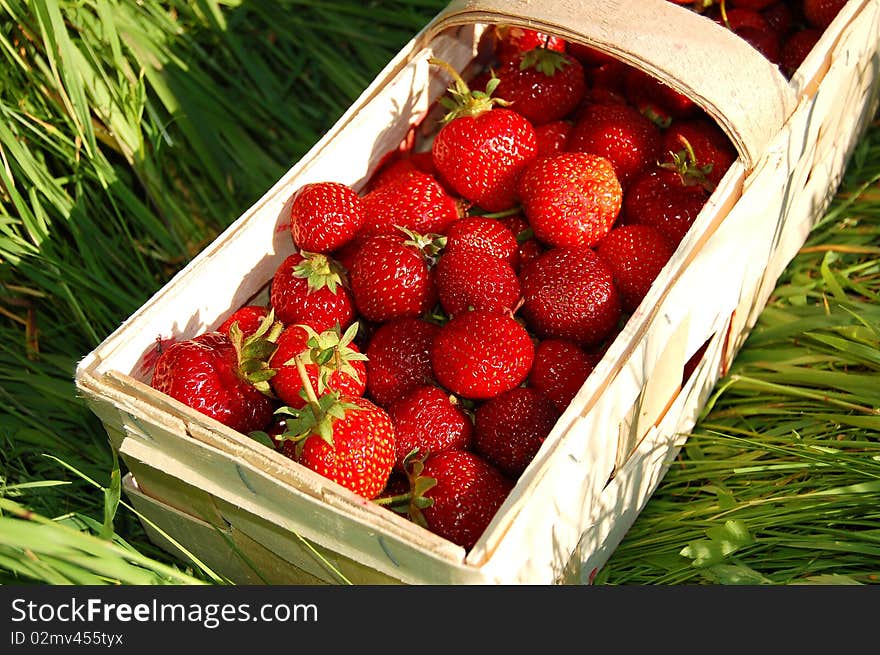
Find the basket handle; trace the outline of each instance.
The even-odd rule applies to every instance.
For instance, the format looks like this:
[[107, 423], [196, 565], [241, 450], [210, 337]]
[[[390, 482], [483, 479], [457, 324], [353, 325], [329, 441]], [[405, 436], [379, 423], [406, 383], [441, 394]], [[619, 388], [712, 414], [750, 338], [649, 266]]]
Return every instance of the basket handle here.
[[699, 104], [719, 125], [732, 140], [747, 170], [751, 171], [769, 143], [796, 107], [796, 97], [791, 87], [778, 68], [732, 31], [690, 10], [664, 0], [485, 0], [453, 0], [426, 27], [424, 34], [430, 39], [446, 29], [476, 23], [514, 25], [556, 34], [567, 40], [582, 43], [608, 53], [658, 78]]

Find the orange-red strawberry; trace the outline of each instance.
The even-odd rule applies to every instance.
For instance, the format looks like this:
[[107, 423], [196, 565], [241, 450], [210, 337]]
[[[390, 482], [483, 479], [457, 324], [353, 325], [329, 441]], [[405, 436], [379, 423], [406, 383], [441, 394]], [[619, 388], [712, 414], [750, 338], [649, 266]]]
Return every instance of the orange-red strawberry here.
[[529, 374], [528, 384], [539, 391], [552, 402], [560, 413], [566, 409], [597, 364], [600, 358], [596, 353], [586, 351], [573, 341], [563, 339], [551, 338], [540, 341], [536, 347], [534, 364]]
[[269, 308], [264, 305], [245, 305], [234, 311], [216, 330], [228, 334], [229, 330], [233, 323], [237, 322], [242, 333], [246, 337], [252, 335], [258, 330], [268, 314]]
[[388, 481], [395, 462], [395, 436], [393, 423], [387, 412], [363, 397], [349, 397], [330, 392], [319, 397], [315, 396], [304, 408], [283, 408], [278, 411], [287, 415], [283, 451], [287, 456], [319, 474], [368, 499], [373, 499], [382, 492]]
[[569, 137], [567, 147], [569, 151], [590, 153], [604, 157], [612, 162], [616, 174], [622, 186], [626, 187], [632, 177], [656, 162], [661, 151], [662, 135], [660, 128], [636, 109], [626, 104], [592, 102], [582, 109]]
[[419, 317], [435, 305], [437, 297], [429, 256], [435, 255], [439, 246], [435, 235], [422, 236], [413, 234], [409, 239], [403, 234], [381, 234], [366, 239], [355, 254], [349, 274], [351, 288], [357, 310], [366, 320], [379, 323], [402, 317]]
[[685, 118], [696, 114], [699, 110], [699, 106], [689, 98], [656, 78], [634, 67], [630, 67], [627, 72], [624, 84], [626, 97], [629, 102], [645, 116], [663, 128], [668, 126], [672, 120]]
[[397, 226], [409, 229], [420, 234], [429, 233], [443, 234], [449, 226], [461, 216], [462, 212], [459, 202], [447, 193], [433, 175], [414, 169], [405, 174], [401, 174], [389, 179], [362, 197], [366, 218], [356, 237], [360, 240], [379, 234], [399, 234]]
[[359, 324], [353, 323], [344, 334], [337, 328], [327, 330], [319, 334], [307, 326], [293, 324], [285, 327], [276, 342], [276, 348], [269, 360], [269, 367], [276, 372], [270, 379], [270, 384], [276, 395], [283, 403], [296, 408], [302, 407], [306, 402], [305, 391], [297, 358], [299, 358], [312, 387], [319, 395], [328, 390], [337, 391], [349, 397], [363, 395], [366, 388], [365, 356], [353, 342]]
[[633, 224], [616, 226], [596, 247], [596, 253], [611, 267], [613, 278], [620, 293], [622, 308], [627, 312], [634, 312], [673, 253], [672, 246], [666, 237], [655, 227], [645, 224]]
[[535, 127], [537, 142], [537, 157], [552, 155], [566, 150], [568, 139], [572, 129], [573, 125], [569, 120], [555, 120]]
[[827, 28], [843, 7], [848, 0], [803, 0], [803, 12], [809, 24], [812, 26], [823, 30]]
[[614, 284], [611, 270], [590, 247], [581, 246], [570, 248], [552, 248], [533, 260], [520, 274], [524, 300], [521, 311], [529, 327], [541, 338], [559, 337], [572, 340], [583, 346], [598, 344], [611, 335], [617, 327], [622, 312], [619, 292]]
[[[708, 189], [714, 189], [738, 156], [731, 141], [716, 123], [704, 115], [687, 119], [674, 121], [664, 133], [663, 142], [663, 155], [660, 159], [666, 166], [672, 159], [682, 164], [672, 166], [689, 175], [704, 175], [708, 185], [704, 185]], [[699, 178], [692, 181], [700, 182]]]
[[275, 404], [269, 393], [261, 361], [268, 356], [268, 350], [260, 348], [268, 343], [257, 337], [242, 339], [242, 334], [233, 329], [233, 336], [217, 331], [204, 333], [193, 338], [175, 342], [162, 352], [157, 359], [151, 382], [152, 387], [233, 429], [243, 433], [261, 430], [271, 421]]
[[456, 398], [435, 385], [426, 385], [417, 387], [391, 404], [388, 410], [395, 427], [396, 443], [396, 465], [403, 470], [405, 458], [415, 449], [417, 455], [422, 457], [450, 449], [466, 449], [470, 448], [473, 429], [473, 423]]
[[374, 402], [386, 408], [392, 403], [416, 387], [434, 383], [434, 376], [431, 364], [430, 350], [435, 336], [440, 329], [438, 325], [419, 318], [401, 318], [386, 322], [378, 327], [371, 337], [365, 349], [366, 357], [367, 393]]
[[503, 260], [512, 266], [516, 267], [518, 263], [518, 245], [516, 237], [502, 219], [498, 219], [485, 216], [468, 216], [451, 225], [446, 234], [447, 241], [443, 251], [443, 256], [467, 249], [476, 249]]
[[578, 106], [586, 91], [586, 83], [583, 66], [579, 60], [567, 54], [542, 47], [538, 47], [519, 54], [503, 63], [495, 72], [500, 81], [495, 92], [501, 98], [510, 103], [510, 108], [526, 117], [535, 126], [562, 119]]
[[423, 477], [435, 480], [436, 484], [424, 492], [424, 497], [432, 502], [421, 511], [425, 526], [430, 530], [467, 550], [471, 549], [485, 530], [513, 487], [513, 482], [480, 456], [470, 451], [462, 450], [447, 450], [427, 457], [421, 473]]
[[278, 267], [273, 276], [270, 291], [270, 304], [274, 311], [276, 318], [284, 324], [305, 324], [320, 332], [339, 324], [344, 329], [354, 321], [355, 310], [351, 294], [347, 287], [344, 272], [334, 259], [324, 254], [301, 252], [287, 256]]
[[444, 311], [451, 317], [473, 309], [481, 309], [496, 313], [513, 312], [521, 296], [520, 284], [515, 270], [507, 261], [480, 250], [467, 248], [452, 252], [444, 252], [440, 258], [435, 270], [435, 282], [440, 303]]
[[620, 211], [623, 195], [622, 189], [610, 161], [603, 157], [583, 152], [566, 152], [536, 160], [527, 166], [519, 181], [517, 189], [524, 212], [536, 238], [551, 246], [594, 245], [610, 230]]
[[571, 41], [567, 43], [566, 51], [581, 61], [586, 67], [597, 67], [610, 62], [618, 61], [613, 56], [591, 46]]
[[[494, 88], [492, 81], [487, 87], [487, 92], [471, 91], [458, 72], [448, 67], [455, 80], [448, 93], [441, 101], [449, 110], [432, 144], [432, 156], [436, 170], [457, 194], [485, 210], [495, 212], [509, 209], [516, 204], [515, 183], [523, 167], [535, 157], [537, 146], [535, 131], [530, 121], [516, 111], [496, 105], [499, 100], [490, 96]], [[442, 62], [431, 60], [438, 65], [449, 66]]]
[[337, 182], [326, 181], [306, 184], [294, 192], [290, 206], [291, 232], [294, 244], [301, 250], [326, 254], [342, 246], [354, 237], [365, 219], [365, 208], [360, 196], [350, 186]]
[[557, 421], [559, 414], [551, 401], [535, 388], [517, 387], [484, 402], [475, 410], [474, 450], [512, 479], [518, 478], [532, 460]]
[[682, 240], [704, 205], [709, 195], [705, 188], [699, 184], [685, 184], [678, 172], [656, 167], [643, 173], [633, 181], [624, 198], [622, 213], [627, 224], [646, 224], [654, 227], [663, 233], [674, 247]]
[[522, 270], [525, 265], [544, 251], [544, 247], [534, 236], [534, 232], [525, 217], [518, 213], [498, 218], [497, 220], [506, 226], [515, 236], [518, 245], [516, 269], [518, 273]]
[[523, 53], [539, 47], [544, 47], [554, 51], [565, 52], [567, 47], [566, 41], [560, 37], [544, 33], [528, 28], [509, 25], [499, 25], [494, 28], [494, 36], [496, 40], [496, 54], [499, 60], [503, 62], [516, 57]]
[[418, 172], [436, 176], [436, 170], [434, 169], [432, 157], [430, 152], [405, 152], [395, 151], [384, 164], [380, 166], [371, 178], [366, 189], [367, 193], [386, 183], [393, 181], [400, 177], [404, 177]]
[[433, 341], [431, 349], [431, 362], [437, 381], [451, 392], [468, 399], [487, 399], [517, 386], [525, 380], [531, 367], [534, 355], [534, 346], [530, 336], [524, 327], [509, 315], [497, 314], [482, 310], [474, 310], [458, 314], [442, 326]]

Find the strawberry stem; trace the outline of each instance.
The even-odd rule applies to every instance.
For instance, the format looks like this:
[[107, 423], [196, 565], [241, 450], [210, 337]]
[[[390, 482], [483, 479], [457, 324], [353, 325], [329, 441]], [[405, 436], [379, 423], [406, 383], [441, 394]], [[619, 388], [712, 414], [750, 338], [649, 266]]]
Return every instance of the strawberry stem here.
[[303, 361], [302, 360], [302, 354], [300, 353], [294, 357], [296, 367], [309, 403], [315, 408], [319, 408], [319, 401], [310, 381]]

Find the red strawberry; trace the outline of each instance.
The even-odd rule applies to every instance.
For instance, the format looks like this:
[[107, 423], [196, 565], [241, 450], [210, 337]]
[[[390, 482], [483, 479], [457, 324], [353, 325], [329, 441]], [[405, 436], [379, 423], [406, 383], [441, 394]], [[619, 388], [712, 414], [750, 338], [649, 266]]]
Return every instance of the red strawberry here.
[[734, 7], [728, 7], [724, 13], [719, 15], [715, 20], [720, 24], [735, 32], [743, 27], [747, 27], [759, 30], [766, 30], [770, 28], [770, 25], [759, 9], [747, 7], [739, 3]]
[[532, 460], [555, 424], [559, 414], [551, 401], [535, 388], [517, 387], [488, 400], [479, 406], [475, 413], [474, 450], [506, 475], [514, 479], [518, 478]]
[[352, 239], [365, 220], [365, 208], [359, 195], [349, 186], [336, 182], [318, 182], [304, 185], [293, 194], [290, 211], [292, 236], [294, 244], [301, 250], [320, 253], [328, 253], [340, 247]]
[[[462, 197], [488, 211], [495, 212], [508, 209], [516, 204], [515, 183], [522, 169], [536, 154], [537, 142], [534, 127], [524, 116], [507, 108], [496, 106], [498, 100], [491, 97], [492, 83], [487, 87], [488, 93], [472, 92], [458, 73], [448, 67], [455, 80], [443, 102], [450, 110], [432, 144], [432, 154], [435, 167], [444, 180]], [[442, 62], [431, 60], [435, 64], [447, 66]]]
[[610, 161], [603, 157], [582, 152], [567, 152], [536, 160], [526, 167], [517, 187], [524, 213], [537, 238], [547, 244], [557, 246], [594, 245], [607, 233], [618, 216], [622, 201], [622, 190]]
[[432, 383], [434, 378], [430, 355], [431, 344], [440, 327], [419, 318], [399, 318], [380, 325], [371, 337], [365, 351], [366, 356], [367, 394], [379, 405], [387, 408], [395, 401], [416, 387]]
[[613, 278], [620, 293], [622, 308], [627, 312], [634, 312], [648, 291], [656, 277], [672, 255], [673, 249], [666, 237], [655, 227], [644, 224], [620, 225], [614, 229], [597, 245], [596, 252], [611, 267]]
[[307, 326], [299, 325], [288, 325], [277, 339], [276, 349], [269, 360], [269, 367], [276, 372], [269, 382], [277, 397], [286, 404], [295, 408], [303, 407], [306, 402], [301, 374], [296, 360], [299, 358], [311, 384], [318, 394], [322, 394], [327, 390], [337, 391], [349, 397], [363, 395], [366, 388], [365, 356], [353, 342], [359, 324], [353, 323], [344, 334], [337, 328], [327, 330], [319, 334]]
[[[671, 155], [687, 167], [681, 171], [691, 175], [695, 173], [703, 173], [708, 183], [707, 188], [712, 189], [716, 186], [737, 157], [736, 151], [731, 141], [714, 121], [705, 116], [699, 116], [688, 119], [676, 121], [664, 132], [663, 149], [664, 155], [662, 159], [669, 161]], [[689, 161], [690, 155], [688, 148], [693, 151], [693, 161]]]
[[569, 151], [590, 153], [601, 156], [611, 161], [620, 183], [625, 187], [633, 176], [655, 163], [661, 151], [662, 135], [659, 127], [634, 108], [628, 105], [608, 103], [604, 104], [590, 103], [578, 115], [578, 119], [573, 128], [567, 146]]
[[735, 33], [757, 50], [767, 59], [774, 63], [779, 63], [781, 54], [781, 44], [779, 35], [769, 27], [762, 29], [746, 25], [734, 31]]
[[417, 455], [424, 456], [450, 449], [469, 449], [474, 426], [471, 419], [458, 403], [457, 399], [436, 386], [426, 385], [417, 387], [393, 403], [388, 410], [395, 426], [396, 444], [396, 461], [399, 468], [403, 468], [405, 459], [413, 450], [417, 450]]
[[451, 225], [446, 234], [447, 242], [443, 252], [443, 256], [467, 249], [475, 249], [502, 260], [515, 267], [518, 263], [518, 245], [516, 237], [502, 219], [498, 219], [484, 216], [468, 216]]
[[780, 68], [787, 77], [791, 78], [795, 72], [816, 44], [824, 32], [817, 28], [807, 28], [793, 32], [783, 43], [779, 63]]
[[467, 450], [447, 450], [427, 457], [421, 473], [423, 477], [435, 480], [436, 484], [424, 492], [424, 498], [431, 501], [431, 505], [420, 511], [426, 527], [433, 532], [467, 550], [471, 549], [482, 534], [514, 486], [512, 481], [478, 455]]
[[687, 232], [708, 199], [708, 192], [699, 184], [684, 184], [678, 172], [656, 167], [645, 172], [633, 181], [623, 201], [623, 214], [627, 224], [645, 224], [653, 226], [664, 234], [673, 246], [677, 246]]
[[771, 30], [775, 31], [782, 38], [790, 33], [795, 25], [796, 15], [794, 8], [788, 4], [787, 0], [774, 0], [762, 10], [762, 14]]
[[528, 333], [523, 326], [509, 315], [497, 314], [482, 310], [474, 310], [457, 315], [441, 327], [432, 344], [431, 359], [433, 370], [439, 383], [457, 395], [470, 399], [486, 399], [513, 388], [524, 381], [531, 367], [534, 354], [534, 346]]
[[497, 56], [501, 62], [516, 57], [522, 53], [539, 47], [543, 47], [563, 53], [566, 49], [566, 41], [560, 37], [551, 35], [527, 28], [508, 25], [497, 25], [494, 29], [494, 33], [497, 43]]
[[540, 254], [544, 249], [540, 242], [535, 239], [533, 230], [523, 215], [519, 214], [513, 214], [497, 219], [497, 220], [508, 227], [515, 236], [518, 246], [516, 271], [519, 273], [526, 264]]
[[810, 25], [823, 30], [827, 28], [843, 7], [848, 0], [803, 0], [803, 12]]
[[586, 83], [583, 66], [579, 60], [564, 53], [542, 47], [538, 47], [518, 55], [506, 61], [497, 69], [496, 74], [500, 81], [495, 92], [501, 98], [510, 103], [510, 108], [526, 117], [534, 127], [564, 118], [579, 104], [586, 91]]
[[357, 310], [367, 321], [384, 322], [395, 318], [420, 316], [436, 304], [437, 295], [426, 251], [435, 252], [434, 240], [436, 234], [425, 237], [413, 234], [411, 239], [401, 235], [377, 235], [369, 238], [362, 244], [354, 258], [349, 275], [352, 292]]
[[444, 311], [451, 317], [472, 309], [481, 309], [496, 313], [513, 312], [521, 296], [520, 285], [516, 272], [509, 263], [488, 253], [474, 249], [464, 249], [456, 252], [444, 253], [440, 258], [435, 270], [435, 282], [440, 303]]
[[216, 420], [233, 429], [246, 434], [253, 431], [261, 430], [271, 421], [275, 403], [268, 395], [269, 389], [264, 376], [265, 367], [258, 365], [261, 359], [268, 357], [268, 351], [261, 347], [268, 344], [258, 335], [244, 339], [231, 337], [225, 333], [214, 331], [176, 342], [163, 351], [157, 359], [151, 382], [153, 388]]
[[616, 329], [621, 315], [621, 300], [610, 269], [590, 247], [581, 246], [572, 248], [552, 248], [533, 260], [520, 274], [524, 301], [521, 312], [529, 327], [541, 338], [555, 337], [569, 339], [585, 346], [602, 343]]
[[583, 65], [590, 67], [597, 67], [610, 62], [618, 61], [613, 56], [586, 44], [577, 43], [572, 41], [567, 44], [567, 52], [581, 61]]
[[692, 100], [656, 78], [632, 66], [627, 72], [625, 82], [625, 93], [629, 102], [648, 118], [662, 127], [668, 126], [673, 119], [679, 119], [693, 115], [699, 111], [699, 106]]
[[537, 157], [552, 155], [566, 150], [569, 136], [571, 132], [573, 125], [569, 120], [556, 120], [537, 126], [535, 129], [537, 141]]
[[234, 311], [216, 330], [228, 334], [232, 324], [237, 322], [242, 333], [246, 337], [255, 333], [259, 328], [268, 315], [269, 309], [266, 305], [246, 305]]
[[775, 0], [728, 0], [729, 4], [734, 8], [741, 8], [759, 11], [764, 9], [777, 1]]
[[393, 469], [395, 458], [395, 435], [392, 420], [386, 411], [362, 397], [350, 397], [329, 393], [319, 397], [313, 396], [308, 405], [300, 409], [282, 408], [287, 416], [283, 452], [302, 465], [368, 499], [373, 499], [383, 491]]
[[270, 303], [278, 320], [285, 324], [305, 324], [320, 332], [339, 324], [344, 329], [354, 320], [355, 312], [351, 294], [345, 285], [344, 272], [335, 260], [323, 254], [295, 253], [286, 258], [275, 271], [270, 290]]
[[419, 172], [431, 175], [436, 175], [430, 152], [409, 152], [404, 154], [399, 151], [395, 151], [388, 161], [378, 168], [367, 185], [367, 193], [389, 182], [394, 181], [398, 178], [407, 176], [415, 172]]
[[[589, 69], [586, 73], [589, 89], [586, 95], [588, 99], [587, 107], [593, 104], [627, 104], [625, 84], [627, 73], [631, 66], [618, 60], [611, 60], [593, 69]], [[576, 111], [575, 116], [579, 115]]]
[[366, 218], [357, 236], [359, 240], [378, 234], [399, 234], [395, 226], [404, 227], [420, 234], [431, 233], [443, 234], [454, 221], [461, 217], [461, 209], [457, 200], [450, 196], [432, 175], [414, 169], [408, 173], [388, 179], [363, 197]]
[[538, 390], [551, 401], [560, 413], [566, 409], [598, 362], [600, 358], [597, 354], [583, 350], [578, 344], [570, 340], [550, 338], [540, 341], [536, 347], [535, 360], [528, 379], [528, 385]]

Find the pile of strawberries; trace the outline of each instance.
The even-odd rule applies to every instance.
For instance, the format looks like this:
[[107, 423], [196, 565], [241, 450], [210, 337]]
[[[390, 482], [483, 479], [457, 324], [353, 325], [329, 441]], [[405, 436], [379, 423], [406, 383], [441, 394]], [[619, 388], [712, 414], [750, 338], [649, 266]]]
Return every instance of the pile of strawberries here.
[[155, 362], [151, 386], [232, 428], [264, 442], [304, 466], [466, 548], [472, 547], [609, 345], [638, 306], [736, 155], [730, 141], [697, 105], [651, 77], [595, 50], [527, 29], [498, 26], [490, 32], [497, 56], [467, 82], [445, 62], [432, 60], [436, 73], [452, 80], [440, 103], [447, 112], [429, 142], [410, 140], [389, 155], [361, 192], [334, 180], [304, 184], [289, 198], [291, 253], [274, 271], [267, 304], [240, 307], [215, 330], [164, 347]]

